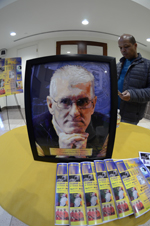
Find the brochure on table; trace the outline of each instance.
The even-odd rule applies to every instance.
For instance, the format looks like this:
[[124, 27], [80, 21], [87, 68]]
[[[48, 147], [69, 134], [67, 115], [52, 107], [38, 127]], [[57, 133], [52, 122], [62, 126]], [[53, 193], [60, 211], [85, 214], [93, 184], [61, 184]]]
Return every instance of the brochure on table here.
[[127, 192], [130, 199], [131, 204], [134, 211], [135, 217], [138, 217], [150, 210], [150, 187], [147, 179], [149, 178], [149, 174], [147, 174], [147, 176], [143, 174], [143, 171], [144, 165], [139, 158], [135, 158], [133, 159], [121, 160], [116, 162], [117, 167], [125, 187]]
[[120, 218], [128, 216], [134, 213], [130, 204], [130, 203], [126, 190], [121, 179], [117, 168], [115, 162], [111, 159], [109, 159], [105, 161], [106, 166], [109, 177], [110, 182], [112, 189], [113, 194], [114, 192], [114, 196], [118, 213], [119, 217]]
[[57, 163], [56, 180], [55, 203], [55, 225], [96, 225], [126, 217], [134, 213], [135, 217], [139, 217], [150, 210], [150, 173], [139, 158], [133, 158], [135, 159], [117, 160], [113, 161], [113, 159], [97, 160], [93, 162], [69, 163]]

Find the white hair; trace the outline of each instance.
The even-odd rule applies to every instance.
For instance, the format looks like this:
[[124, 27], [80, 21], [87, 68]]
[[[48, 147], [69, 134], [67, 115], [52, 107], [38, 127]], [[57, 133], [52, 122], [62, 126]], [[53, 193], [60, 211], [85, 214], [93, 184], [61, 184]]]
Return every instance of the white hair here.
[[75, 85], [80, 83], [84, 83], [91, 82], [91, 93], [92, 99], [95, 95], [94, 90], [94, 78], [93, 74], [84, 68], [85, 67], [74, 65], [66, 65], [56, 70], [53, 75], [50, 82], [50, 96], [54, 97], [55, 96], [57, 95], [59, 91], [57, 89], [57, 81], [55, 80], [60, 79], [61, 81], [68, 80], [70, 85]]

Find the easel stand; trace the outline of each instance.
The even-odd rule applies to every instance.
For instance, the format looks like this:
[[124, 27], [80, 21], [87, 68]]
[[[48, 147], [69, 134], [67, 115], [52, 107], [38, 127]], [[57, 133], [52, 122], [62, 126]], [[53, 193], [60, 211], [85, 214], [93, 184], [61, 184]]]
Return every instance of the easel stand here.
[[[11, 130], [10, 125], [9, 116], [8, 111], [7, 98], [7, 94], [6, 97], [6, 104], [7, 118], [8, 120], [9, 130]], [[21, 116], [25, 123], [26, 124], [24, 117], [21, 111], [21, 108], [19, 108], [19, 109]], [[15, 93], [14, 96], [14, 97], [17, 104], [18, 107], [19, 105], [17, 98]]]

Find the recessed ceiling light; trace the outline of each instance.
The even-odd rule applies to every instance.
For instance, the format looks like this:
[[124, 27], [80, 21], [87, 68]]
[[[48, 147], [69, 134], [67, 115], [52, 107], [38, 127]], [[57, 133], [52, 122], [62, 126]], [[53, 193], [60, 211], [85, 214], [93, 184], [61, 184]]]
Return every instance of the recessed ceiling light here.
[[85, 19], [82, 21], [83, 26], [84, 25], [90, 24], [89, 23], [89, 21]]
[[71, 51], [66, 52], [69, 54], [70, 52]]
[[149, 38], [147, 39], [145, 40], [149, 42], [150, 42], [150, 38]]
[[15, 36], [17, 34], [15, 32], [11, 32], [10, 34], [11, 36]]

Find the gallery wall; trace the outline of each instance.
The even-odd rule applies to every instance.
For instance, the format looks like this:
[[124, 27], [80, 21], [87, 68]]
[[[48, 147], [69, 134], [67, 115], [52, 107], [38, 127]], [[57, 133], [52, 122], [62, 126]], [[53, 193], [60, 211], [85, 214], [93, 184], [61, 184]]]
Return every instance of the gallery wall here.
[[[117, 40], [117, 36], [115, 41], [105, 39], [97, 38], [93, 38], [91, 37], [87, 38], [87, 36], [83, 37], [77, 36], [79, 37], [67, 37], [63, 36], [65, 37], [53, 38], [45, 39], [32, 42], [29, 42], [23, 45], [19, 45], [7, 50], [7, 53], [5, 57], [6, 58], [21, 57], [22, 59], [22, 72], [23, 88], [24, 86], [25, 68], [26, 64], [26, 60], [45, 56], [56, 55], [56, 41], [75, 40], [94, 41], [107, 43], [107, 49], [108, 47], [107, 56], [111, 56], [116, 58], [116, 62], [118, 62], [121, 56], [120, 49], [119, 51]], [[7, 96], [7, 106], [16, 106], [17, 104], [13, 95], [9, 96]], [[148, 59], [150, 59], [150, 52], [147, 52], [146, 49], [140, 48], [140, 43], [138, 46], [138, 50], [142, 55], [144, 57]], [[24, 108], [24, 93], [22, 93], [16, 95], [18, 101], [21, 108]], [[1, 97], [0, 100], [0, 107], [2, 108], [6, 106], [6, 97]]]

